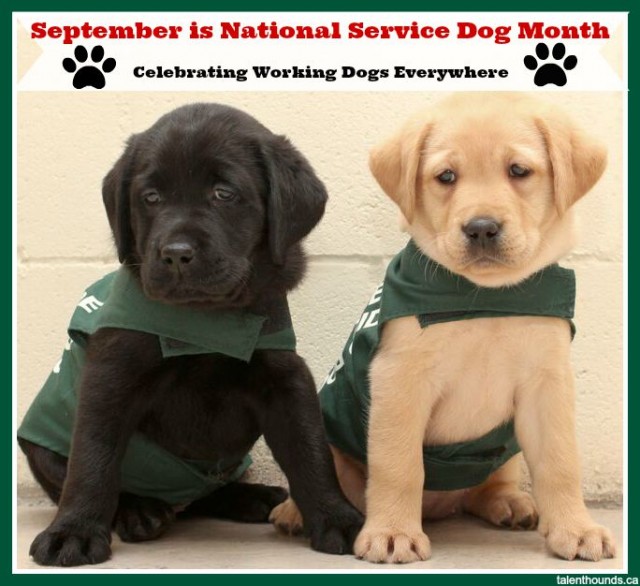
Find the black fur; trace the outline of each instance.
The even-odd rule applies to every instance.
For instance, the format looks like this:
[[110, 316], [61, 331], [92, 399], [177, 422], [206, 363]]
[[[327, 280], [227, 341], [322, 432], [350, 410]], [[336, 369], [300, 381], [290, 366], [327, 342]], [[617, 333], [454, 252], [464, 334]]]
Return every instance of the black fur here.
[[[291, 493], [299, 507], [313, 548], [330, 553], [349, 553], [363, 519], [341, 494], [324, 434], [314, 383], [304, 360], [292, 351], [256, 351], [249, 364], [223, 355], [191, 355], [163, 359], [156, 338], [146, 333], [104, 328], [90, 337], [84, 374], [78, 394], [78, 409], [69, 461], [41, 447], [20, 441], [36, 478], [60, 508], [50, 527], [36, 537], [29, 552], [39, 564], [66, 566], [102, 562], [110, 556], [111, 525], [126, 542], [158, 538], [175, 518], [170, 506], [160, 501], [119, 492], [119, 463], [131, 433], [136, 429], [180, 457], [211, 460], [241, 458], [262, 434], [288, 479]], [[306, 266], [300, 242], [322, 217], [327, 193], [306, 160], [285, 138], [273, 134], [247, 114], [222, 105], [198, 104], [177, 109], [161, 118], [152, 128], [131, 138], [124, 153], [104, 180], [103, 197], [119, 258], [138, 277], [147, 296], [171, 304], [188, 304], [213, 311], [221, 308], [244, 307], [258, 312], [274, 303], [301, 280]], [[233, 483], [190, 506], [193, 512], [252, 522], [266, 521], [270, 510], [287, 496], [281, 488]]]

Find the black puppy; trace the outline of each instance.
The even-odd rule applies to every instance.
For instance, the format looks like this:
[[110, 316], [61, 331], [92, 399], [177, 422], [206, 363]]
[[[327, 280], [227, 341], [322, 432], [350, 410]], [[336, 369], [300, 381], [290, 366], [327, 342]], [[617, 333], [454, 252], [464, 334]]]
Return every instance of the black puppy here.
[[[33, 541], [30, 552], [37, 564], [66, 566], [102, 562], [109, 558], [112, 524], [125, 542], [157, 538], [173, 520], [176, 503], [203, 514], [253, 522], [267, 521], [270, 510], [286, 497], [283, 488], [235, 483], [247, 464], [246, 455], [262, 433], [289, 481], [291, 494], [300, 508], [312, 548], [329, 553], [349, 553], [363, 519], [343, 498], [325, 439], [314, 383], [304, 360], [296, 354], [285, 296], [302, 278], [306, 263], [300, 243], [321, 218], [327, 193], [305, 158], [283, 137], [275, 135], [245, 113], [222, 105], [194, 104], [168, 113], [147, 131], [131, 137], [125, 151], [103, 182], [103, 198], [122, 268], [91, 287], [77, 308], [70, 330], [71, 344], [62, 358], [73, 366], [84, 359], [75, 391], [62, 391], [60, 415], [53, 399], [37, 399], [19, 431], [19, 441], [36, 478], [59, 508], [53, 523]], [[62, 373], [58, 365], [47, 384], [58, 384]], [[194, 479], [195, 487], [182, 486], [183, 475]], [[60, 429], [68, 424], [74, 429], [68, 440]], [[101, 316], [101, 322], [83, 323], [90, 316]], [[192, 325], [196, 334], [180, 333]]]

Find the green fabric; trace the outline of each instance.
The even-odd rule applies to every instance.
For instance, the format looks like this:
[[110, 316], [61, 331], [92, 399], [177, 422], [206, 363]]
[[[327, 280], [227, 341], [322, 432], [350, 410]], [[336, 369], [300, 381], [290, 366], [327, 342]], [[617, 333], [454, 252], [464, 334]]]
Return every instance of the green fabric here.
[[[383, 283], [375, 292], [348, 340], [341, 357], [324, 382], [319, 395], [329, 442], [361, 462], [366, 463], [368, 417], [370, 401], [369, 386], [369, 365], [377, 349], [384, 323], [398, 317], [415, 316], [423, 328], [439, 323], [468, 319], [529, 315], [558, 317], [568, 320], [571, 336], [575, 332], [572, 320], [575, 301], [575, 277], [573, 271], [552, 265], [511, 287], [491, 288], [480, 287], [455, 274], [423, 255], [412, 241], [390, 262]], [[513, 422], [509, 420], [480, 438], [454, 444], [425, 446], [423, 452], [425, 471], [425, 488], [432, 490], [454, 490], [478, 485], [520, 450], [514, 435]]]
[[[221, 353], [246, 362], [250, 360], [255, 349], [294, 350], [296, 341], [285, 298], [271, 306], [267, 315], [256, 315], [241, 311], [207, 311], [169, 305], [146, 298], [137, 281], [124, 267], [104, 277], [88, 288], [73, 314], [69, 328], [69, 339], [61, 360], [55, 367], [28, 411], [18, 431], [18, 436], [65, 456], [69, 456], [77, 400], [76, 392], [85, 360], [87, 337], [101, 328], [112, 327], [141, 331], [157, 335], [163, 357], [209, 353]], [[195, 500], [240, 477], [252, 462], [248, 454], [239, 460], [214, 462], [185, 460], [175, 456], [140, 433], [135, 433], [129, 443], [122, 462], [121, 490], [142, 496], [151, 496], [172, 504], [184, 504]]]
[[[221, 353], [246, 362], [250, 360], [254, 349], [295, 349], [295, 338], [289, 319], [286, 327], [279, 331], [262, 334], [268, 328], [267, 317], [237, 310], [219, 311], [196, 310], [182, 305], [171, 305], [148, 299], [144, 294], [137, 280], [125, 267], [107, 275], [90, 287], [74, 312], [68, 332], [74, 341], [83, 344], [86, 337], [101, 328], [110, 327], [141, 331], [158, 335], [164, 357], [209, 353]], [[277, 308], [289, 313], [283, 298], [284, 308]]]

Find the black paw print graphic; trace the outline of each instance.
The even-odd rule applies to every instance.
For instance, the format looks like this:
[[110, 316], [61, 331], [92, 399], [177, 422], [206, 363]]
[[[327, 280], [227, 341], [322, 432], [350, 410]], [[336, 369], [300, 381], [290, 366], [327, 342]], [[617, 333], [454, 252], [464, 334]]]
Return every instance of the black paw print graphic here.
[[[83, 65], [87, 60], [89, 55], [85, 47], [79, 44], [74, 51], [75, 60], [71, 58], [66, 58], [62, 61], [62, 65], [65, 70], [70, 73], [75, 73], [73, 80], [73, 85], [77, 90], [89, 86], [99, 89], [105, 88], [106, 79], [103, 73], [109, 73], [115, 69], [116, 65], [116, 61], [112, 58], [108, 58], [102, 62], [104, 56], [104, 49], [99, 45], [94, 47], [91, 52], [91, 59], [94, 65]], [[101, 69], [97, 67], [102, 61]], [[78, 70], [78, 64], [82, 65]]]
[[[533, 55], [526, 55], [524, 59], [525, 66], [530, 70], [537, 70], [534, 79], [535, 86], [543, 86], [550, 83], [559, 86], [564, 86], [568, 81], [564, 70], [571, 70], [575, 68], [578, 61], [576, 56], [572, 55], [567, 56], [561, 64], [555, 63], [546, 63], [539, 66], [538, 61]], [[538, 43], [535, 50], [537, 58], [541, 61], [545, 61], [549, 56], [549, 49], [545, 43]], [[553, 46], [552, 53], [553, 58], [557, 61], [561, 61], [565, 55], [565, 47], [563, 43], [558, 43]]]

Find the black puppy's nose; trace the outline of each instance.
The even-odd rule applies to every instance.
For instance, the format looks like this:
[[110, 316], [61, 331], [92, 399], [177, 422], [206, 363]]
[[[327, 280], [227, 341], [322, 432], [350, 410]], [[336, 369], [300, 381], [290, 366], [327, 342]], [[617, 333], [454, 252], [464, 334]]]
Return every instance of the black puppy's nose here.
[[175, 242], [163, 246], [161, 250], [161, 257], [163, 262], [168, 265], [177, 266], [187, 264], [192, 261], [195, 252], [193, 248], [190, 244], [183, 242]]
[[496, 220], [490, 217], [474, 217], [466, 224], [462, 226], [462, 230], [471, 244], [483, 246], [487, 245], [494, 244], [500, 234], [502, 225]]

